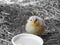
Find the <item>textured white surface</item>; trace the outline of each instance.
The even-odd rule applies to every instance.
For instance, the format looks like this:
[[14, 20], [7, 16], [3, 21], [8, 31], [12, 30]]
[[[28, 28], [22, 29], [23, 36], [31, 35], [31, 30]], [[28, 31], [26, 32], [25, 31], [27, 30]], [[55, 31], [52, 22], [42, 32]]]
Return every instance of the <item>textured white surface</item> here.
[[[37, 2], [37, 3], [32, 3], [33, 4], [33, 6], [29, 4], [27, 0], [28, 6], [25, 6], [25, 7], [20, 6], [20, 7], [18, 5], [16, 5], [15, 4], [13, 5], [12, 6], [10, 5], [10, 6], [4, 5], [2, 6], [2, 5], [0, 5], [0, 15], [2, 15], [2, 17], [4, 17], [4, 19], [2, 18], [1, 22], [3, 22], [3, 23], [0, 23], [0, 29], [1, 31], [0, 31], [0, 38], [2, 38], [3, 40], [0, 39], [0, 41], [2, 45], [7, 45], [11, 43], [7, 43], [6, 41], [8, 41], [8, 42], [11, 41], [11, 39], [14, 35], [22, 33], [22, 32], [25, 32], [25, 29], [24, 28], [25, 26], [24, 25], [26, 24], [26, 20], [28, 19], [28, 17], [32, 16], [32, 15], [37, 15], [40, 16], [43, 15], [49, 17], [50, 19], [46, 23], [48, 27], [49, 33], [42, 35], [42, 37], [44, 39], [44, 43], [45, 45], [60, 45], [60, 35], [59, 32], [60, 32], [60, 0], [43, 0], [43, 1], [40, 1], [38, 0], [39, 1], [39, 3]], [[3, 14], [1, 13], [1, 10], [3, 10], [3, 12], [5, 12], [8, 13], [9, 15], [6, 14]], [[16, 10], [18, 10], [19, 13], [17, 14]], [[0, 4], [2, 4], [3, 3], [4, 4], [4, 2], [0, 2]], [[31, 0], [31, 2], [34, 2]], [[19, 5], [22, 3], [19, 3]], [[10, 32], [9, 34], [8, 31]], [[3, 22], [3, 20], [5, 21]], [[35, 12], [33, 13], [33, 12]], [[53, 17], [51, 18], [51, 17]], [[10, 33], [12, 33], [10, 34]], [[5, 41], [5, 40], [7, 40]], [[30, 5], [30, 6], [29, 5]], [[20, 12], [19, 11], [20, 11]], [[31, 14], [32, 13], [32, 14]], [[0, 17], [1, 18], [1, 17]], [[6, 21], [6, 22], [5, 22]], [[6, 31], [7, 30], [7, 31]], [[12, 34], [12, 35], [11, 34]]]

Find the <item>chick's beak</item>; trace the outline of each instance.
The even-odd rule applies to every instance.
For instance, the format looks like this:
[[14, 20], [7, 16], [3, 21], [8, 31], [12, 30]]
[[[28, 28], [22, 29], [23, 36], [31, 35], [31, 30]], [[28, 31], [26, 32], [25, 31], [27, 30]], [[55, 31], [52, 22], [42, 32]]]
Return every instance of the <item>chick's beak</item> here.
[[38, 24], [37, 20], [33, 20], [35, 21], [32, 21], [32, 25], [35, 26], [39, 26], [39, 22]]
[[34, 20], [34, 23], [38, 22], [37, 21], [37, 20], [38, 19]]

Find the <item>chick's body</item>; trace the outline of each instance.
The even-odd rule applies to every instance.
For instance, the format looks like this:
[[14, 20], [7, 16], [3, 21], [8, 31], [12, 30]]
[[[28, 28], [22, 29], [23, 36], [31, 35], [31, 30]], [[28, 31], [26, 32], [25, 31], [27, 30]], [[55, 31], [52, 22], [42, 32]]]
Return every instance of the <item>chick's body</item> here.
[[28, 20], [26, 26], [26, 31], [29, 33], [40, 35], [44, 33], [45, 29], [45, 25], [46, 26], [43, 19], [37, 16], [31, 16]]

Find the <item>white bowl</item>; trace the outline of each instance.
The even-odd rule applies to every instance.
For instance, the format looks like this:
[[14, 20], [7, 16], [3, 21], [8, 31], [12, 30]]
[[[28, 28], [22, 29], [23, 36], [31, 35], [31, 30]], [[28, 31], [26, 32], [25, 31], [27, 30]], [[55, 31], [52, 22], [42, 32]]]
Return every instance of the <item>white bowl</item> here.
[[[12, 41], [13, 45], [23, 45], [21, 42], [21, 41], [19, 41], [19, 39], [26, 38], [27, 39], [29, 38], [29, 39], [36, 40], [36, 42], [39, 42], [40, 45], [43, 45], [43, 39], [40, 37], [33, 34], [23, 33], [22, 34], [19, 34], [13, 37], [11, 41]], [[30, 43], [31, 41], [29, 40], [29, 41], [27, 41], [27, 43], [30, 43], [31, 45], [34, 45]], [[16, 43], [17, 40], [19, 42], [19, 44]], [[24, 40], [22, 40], [24, 43], [26, 42], [26, 39], [25, 42], [24, 42]], [[30, 41], [30, 42], [29, 41]], [[37, 43], [36, 43], [37, 44]], [[24, 45], [25, 45], [25, 44]]]

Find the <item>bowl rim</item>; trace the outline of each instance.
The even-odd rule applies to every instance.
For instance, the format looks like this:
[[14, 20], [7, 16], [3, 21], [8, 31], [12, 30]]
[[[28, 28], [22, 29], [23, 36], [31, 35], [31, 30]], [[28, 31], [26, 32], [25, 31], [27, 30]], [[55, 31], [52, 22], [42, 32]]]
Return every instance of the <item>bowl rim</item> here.
[[44, 42], [42, 38], [36, 35], [27, 33], [23, 33], [19, 34], [15, 36], [11, 39], [12, 44], [15, 45], [16, 45], [14, 42], [14, 40], [18, 37], [22, 35], [27, 35], [34, 36], [40, 39], [41, 39], [42, 43], [42, 45], [43, 45]]

